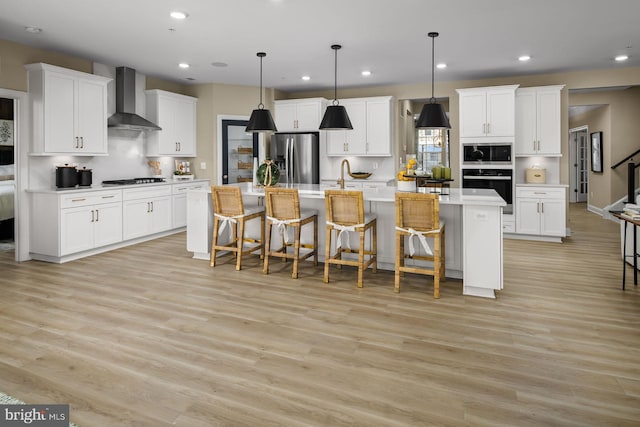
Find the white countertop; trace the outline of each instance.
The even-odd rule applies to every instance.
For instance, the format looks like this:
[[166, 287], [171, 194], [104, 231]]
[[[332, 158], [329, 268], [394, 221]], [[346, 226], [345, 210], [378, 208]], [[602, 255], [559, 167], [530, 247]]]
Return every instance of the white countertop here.
[[[440, 204], [463, 205], [479, 205], [506, 206], [506, 202], [493, 190], [487, 189], [470, 189], [450, 188], [450, 195], [440, 195]], [[363, 190], [364, 200], [374, 202], [395, 202], [395, 193], [398, 191], [396, 187], [384, 187], [375, 189], [367, 189]], [[323, 185], [311, 184], [291, 184], [289, 185], [280, 185], [284, 188], [294, 188], [298, 189], [300, 198], [311, 198], [324, 199], [324, 190], [329, 188]], [[243, 194], [253, 196], [264, 196], [264, 187], [255, 187], [250, 183], [242, 183], [240, 184], [233, 184], [240, 186]]]
[[59, 188], [29, 189], [26, 192], [35, 193], [56, 194], [80, 192], [89, 192], [110, 190], [119, 189], [141, 188], [146, 187], [154, 187], [170, 185], [186, 185], [194, 183], [208, 182], [208, 179], [195, 179], [193, 180], [179, 180], [181, 181], [168, 180], [164, 182], [143, 184], [119, 185], [104, 185], [98, 184], [87, 187]]

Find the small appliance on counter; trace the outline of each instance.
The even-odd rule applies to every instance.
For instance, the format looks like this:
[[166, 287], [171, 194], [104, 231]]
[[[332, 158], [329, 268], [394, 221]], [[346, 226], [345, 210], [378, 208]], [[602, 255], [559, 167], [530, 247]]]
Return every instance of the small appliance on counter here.
[[525, 182], [528, 184], [546, 184], [546, 169], [542, 168], [537, 165], [535, 165], [530, 168], [527, 168], [525, 174]]
[[56, 188], [72, 188], [78, 186], [78, 172], [76, 166], [67, 164], [56, 166]]
[[82, 168], [77, 170], [78, 180], [78, 185], [81, 187], [90, 187], [92, 184], [92, 170], [85, 167]]

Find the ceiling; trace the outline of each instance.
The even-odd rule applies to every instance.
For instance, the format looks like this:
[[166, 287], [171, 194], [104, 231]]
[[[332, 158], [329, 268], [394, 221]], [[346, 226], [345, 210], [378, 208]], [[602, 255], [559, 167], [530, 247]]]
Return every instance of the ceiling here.
[[[426, 36], [429, 31], [441, 32], [435, 40], [435, 61], [447, 63], [447, 69], [436, 70], [435, 81], [475, 79], [577, 70], [640, 66], [640, 1], [636, 0], [236, 0], [154, 0], [149, 2], [126, 0], [91, 1], [83, 0], [0, 0], [0, 38], [59, 52], [113, 66], [129, 66], [145, 74], [183, 83], [221, 83], [257, 86], [259, 82], [259, 51], [267, 52], [263, 65], [264, 86], [294, 92], [334, 88], [334, 53], [329, 46], [336, 43], [344, 45], [338, 53], [338, 87], [351, 87], [425, 83], [431, 80], [431, 40]], [[188, 18], [179, 22], [168, 15], [175, 10], [188, 12]], [[622, 64], [612, 60], [618, 54], [627, 54], [630, 58]], [[24, 31], [27, 26], [42, 28], [42, 33], [36, 34]], [[518, 62], [518, 56], [531, 55], [529, 62]], [[179, 62], [190, 63], [190, 69], [179, 69]], [[362, 70], [371, 70], [369, 78], [361, 75]], [[308, 82], [300, 78], [305, 74], [312, 78]], [[228, 65], [223, 67], [211, 65], [220, 62]]]

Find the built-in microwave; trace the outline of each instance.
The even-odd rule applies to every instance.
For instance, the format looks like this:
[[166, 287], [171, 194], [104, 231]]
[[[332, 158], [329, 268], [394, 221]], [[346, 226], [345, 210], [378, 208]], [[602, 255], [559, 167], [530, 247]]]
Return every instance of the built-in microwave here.
[[487, 164], [504, 165], [512, 163], [512, 144], [483, 144], [463, 143], [463, 163], [476, 165], [479, 164]]

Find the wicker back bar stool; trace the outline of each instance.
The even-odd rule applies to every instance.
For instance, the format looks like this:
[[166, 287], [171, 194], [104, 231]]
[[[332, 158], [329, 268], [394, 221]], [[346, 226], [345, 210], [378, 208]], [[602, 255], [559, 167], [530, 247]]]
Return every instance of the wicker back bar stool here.
[[[358, 268], [357, 287], [363, 287], [363, 271], [372, 265], [373, 272], [377, 272], [377, 220], [375, 215], [364, 213], [363, 191], [325, 190], [326, 228], [324, 282], [329, 283], [330, 264], [354, 266]], [[355, 232], [359, 234], [359, 245], [357, 249], [351, 249], [349, 239], [349, 232]], [[345, 253], [358, 253], [358, 260], [345, 259], [341, 256]], [[365, 233], [370, 230], [370, 241], [369, 249], [365, 249]], [[331, 251], [333, 234], [336, 234], [336, 252], [332, 256]]]
[[[439, 195], [434, 193], [423, 193], [397, 192], [395, 196], [396, 222], [396, 238], [395, 281], [394, 292], [400, 292], [400, 278], [406, 272], [434, 276], [434, 298], [440, 298], [440, 282], [445, 280], [445, 223], [440, 221], [439, 212]], [[412, 259], [433, 261], [433, 267], [423, 266], [405, 266], [405, 258]], [[414, 239], [417, 238], [419, 246], [425, 254], [416, 254]], [[405, 254], [405, 239], [408, 235], [409, 254]], [[433, 251], [429, 245], [427, 239], [433, 239]]]
[[[241, 270], [243, 256], [260, 250], [260, 260], [264, 257], [265, 249], [264, 245], [265, 209], [261, 206], [244, 206], [240, 188], [235, 186], [211, 186], [211, 192], [213, 201], [214, 219], [211, 253], [210, 266], [215, 268], [217, 252], [221, 250], [232, 252], [236, 257], [236, 270]], [[248, 238], [244, 235], [246, 222], [255, 219], [260, 219], [260, 239]], [[228, 228], [229, 242], [225, 244], [219, 244], [221, 234]]]
[[[265, 187], [265, 198], [267, 226], [266, 237], [266, 250], [264, 260], [263, 273], [269, 274], [269, 258], [272, 256], [293, 260], [292, 278], [297, 279], [299, 262], [313, 256], [314, 267], [318, 265], [318, 216], [316, 210], [300, 210], [298, 189], [293, 189], [270, 187]], [[301, 230], [304, 225], [313, 223], [314, 232], [313, 244], [301, 244]], [[279, 249], [273, 249], [271, 243], [273, 226], [278, 228], [281, 235], [281, 244]], [[294, 238], [290, 239], [288, 231], [290, 227], [294, 229]], [[288, 248], [292, 248], [293, 252], [288, 252]]]

